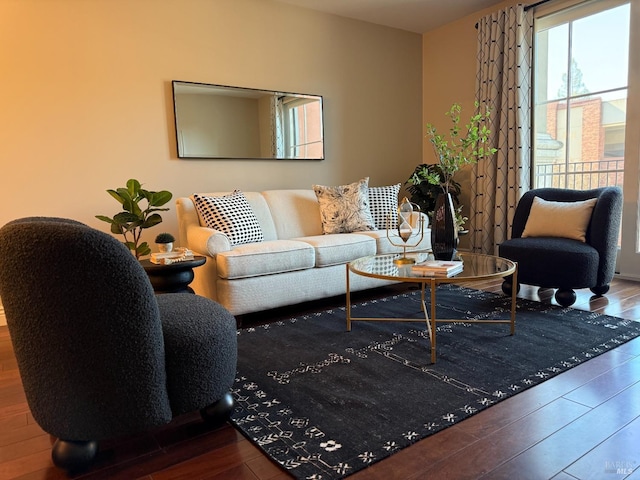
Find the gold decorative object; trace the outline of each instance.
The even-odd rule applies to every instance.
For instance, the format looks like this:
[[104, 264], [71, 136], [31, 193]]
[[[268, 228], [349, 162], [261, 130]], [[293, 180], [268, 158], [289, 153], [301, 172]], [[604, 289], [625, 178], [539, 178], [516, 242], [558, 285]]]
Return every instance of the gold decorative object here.
[[[390, 215], [387, 219], [387, 237], [390, 243], [394, 246], [403, 248], [403, 253], [402, 257], [395, 259], [394, 263], [400, 265], [410, 264], [415, 263], [415, 259], [406, 257], [407, 248], [413, 248], [419, 245], [424, 236], [424, 217], [419, 214], [418, 228], [418, 232], [415, 232], [411, 224], [412, 219], [414, 212], [420, 213], [420, 208], [417, 204], [410, 202], [405, 196], [397, 209], [397, 236], [389, 234], [393, 229], [389, 229], [390, 223]], [[403, 243], [396, 243], [391, 239], [399, 237]], [[410, 243], [412, 238], [417, 240]]]

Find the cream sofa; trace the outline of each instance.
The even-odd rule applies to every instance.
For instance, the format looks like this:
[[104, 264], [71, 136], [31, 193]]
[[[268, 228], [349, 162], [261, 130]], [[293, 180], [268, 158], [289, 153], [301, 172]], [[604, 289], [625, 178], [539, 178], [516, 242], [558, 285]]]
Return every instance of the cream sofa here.
[[[178, 198], [176, 202], [180, 244], [197, 254], [207, 256], [207, 262], [194, 270], [195, 278], [191, 285], [197, 294], [216, 300], [235, 315], [239, 315], [346, 293], [346, 263], [363, 256], [402, 251], [390, 243], [385, 229], [351, 233], [323, 234], [319, 204], [314, 191], [310, 190], [272, 190], [260, 192], [243, 192], [262, 230], [264, 240], [232, 246], [227, 235], [206, 226], [196, 207], [194, 196]], [[382, 286], [391, 282], [351, 274], [351, 290], [359, 290]], [[424, 239], [414, 250], [430, 249], [430, 231], [425, 228]], [[232, 192], [199, 193], [199, 195], [211, 197], [228, 195]], [[428, 222], [423, 214], [414, 214], [412, 223], [416, 224], [420, 215]]]

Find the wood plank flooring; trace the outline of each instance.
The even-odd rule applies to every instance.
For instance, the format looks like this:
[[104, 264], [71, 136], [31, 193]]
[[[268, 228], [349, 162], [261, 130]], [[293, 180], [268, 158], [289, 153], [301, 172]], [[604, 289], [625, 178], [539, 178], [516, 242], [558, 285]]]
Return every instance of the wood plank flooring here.
[[[411, 480], [426, 479], [582, 479], [640, 479], [640, 339], [636, 339], [518, 395], [510, 398], [452, 427], [425, 439], [350, 477], [354, 480], [396, 479]], [[110, 479], [223, 479], [276, 480], [291, 478], [232, 427], [225, 425], [215, 430], [205, 429], [197, 414], [182, 416], [157, 431], [103, 443], [94, 469], [78, 477], [89, 480]], [[0, 326], [0, 479], [34, 480], [68, 478], [53, 466], [50, 457], [52, 438], [37, 426], [27, 406], [7, 328]], [[575, 308], [618, 316], [640, 321], [640, 283], [615, 278], [609, 294], [595, 299], [588, 290], [579, 292]], [[243, 324], [264, 323], [307, 311], [344, 303], [343, 296], [327, 300], [243, 317]], [[553, 304], [553, 291], [524, 286], [518, 296]], [[356, 294], [355, 300], [389, 294], [391, 290], [412, 287], [403, 285]], [[491, 281], [470, 286], [499, 293], [500, 281]]]

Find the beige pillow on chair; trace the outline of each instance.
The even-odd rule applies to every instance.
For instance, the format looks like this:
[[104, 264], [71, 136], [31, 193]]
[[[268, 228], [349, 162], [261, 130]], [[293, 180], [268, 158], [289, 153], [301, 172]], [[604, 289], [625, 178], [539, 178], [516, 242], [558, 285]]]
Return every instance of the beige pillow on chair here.
[[560, 237], [573, 239], [586, 242], [586, 232], [590, 222], [593, 209], [597, 201], [596, 198], [583, 201], [569, 202], [563, 202], [547, 201], [538, 197], [534, 197], [531, 209], [523, 232], [521, 237]]

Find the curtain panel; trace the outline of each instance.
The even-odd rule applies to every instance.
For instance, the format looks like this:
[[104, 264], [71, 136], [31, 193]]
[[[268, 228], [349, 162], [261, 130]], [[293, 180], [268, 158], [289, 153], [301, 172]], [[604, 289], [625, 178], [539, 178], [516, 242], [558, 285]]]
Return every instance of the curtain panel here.
[[472, 251], [479, 253], [497, 254], [498, 245], [508, 238], [516, 205], [521, 195], [530, 188], [531, 156], [531, 91], [533, 27], [533, 13], [525, 10], [524, 5], [516, 5], [483, 17], [478, 23], [476, 97], [480, 110], [490, 109], [491, 147], [498, 149], [496, 154], [475, 164], [471, 176], [470, 227], [470, 244]]

